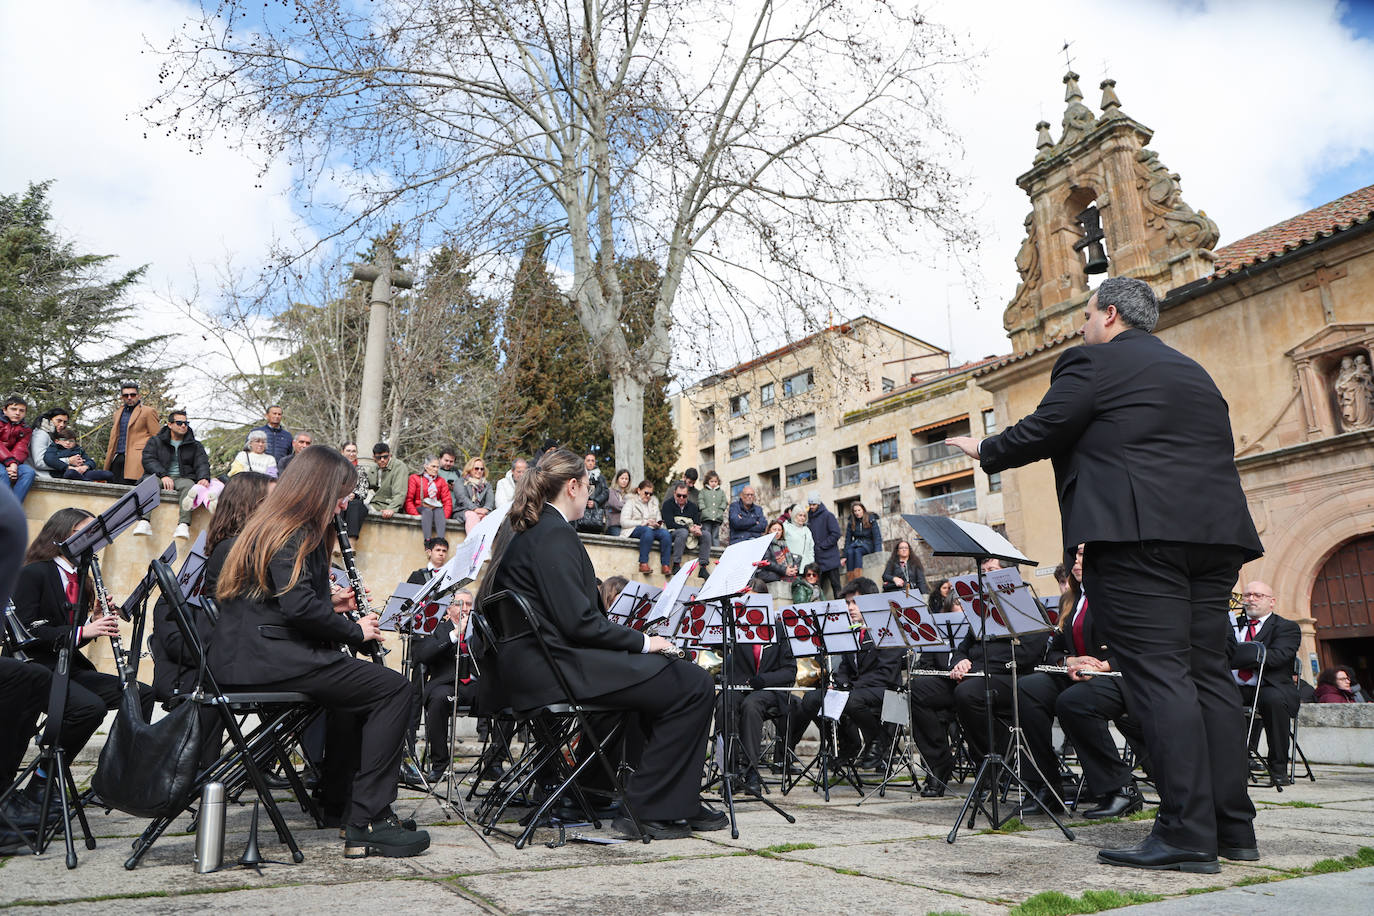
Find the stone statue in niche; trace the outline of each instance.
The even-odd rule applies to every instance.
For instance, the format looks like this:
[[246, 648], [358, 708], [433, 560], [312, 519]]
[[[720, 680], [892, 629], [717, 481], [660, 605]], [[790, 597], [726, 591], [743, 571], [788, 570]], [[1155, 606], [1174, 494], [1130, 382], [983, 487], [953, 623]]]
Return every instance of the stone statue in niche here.
[[1360, 353], [1343, 357], [1335, 382], [1335, 391], [1343, 430], [1349, 431], [1374, 428], [1374, 374], [1367, 355]]

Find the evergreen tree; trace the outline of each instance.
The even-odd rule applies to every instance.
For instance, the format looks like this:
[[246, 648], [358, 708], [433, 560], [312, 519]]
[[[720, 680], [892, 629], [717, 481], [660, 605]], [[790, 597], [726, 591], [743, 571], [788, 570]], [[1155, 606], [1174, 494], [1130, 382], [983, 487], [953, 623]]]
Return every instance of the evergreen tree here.
[[[59, 237], [51, 226], [49, 192], [52, 181], [30, 184], [23, 195], [0, 195], [0, 313], [6, 317], [6, 343], [0, 350], [0, 390], [22, 394], [31, 402], [30, 418], [48, 407], [61, 406], [71, 409], [73, 422], [89, 427], [100, 423], [107, 429], [121, 379], [138, 379], [148, 404], [165, 408], [167, 375], [175, 366], [166, 362], [165, 343], [169, 335], [139, 336], [132, 327], [137, 311], [128, 298], [147, 268], [138, 267], [110, 279], [107, 264], [116, 256], [77, 253], [72, 243]], [[87, 448], [103, 453], [103, 440], [98, 434], [86, 437]]]

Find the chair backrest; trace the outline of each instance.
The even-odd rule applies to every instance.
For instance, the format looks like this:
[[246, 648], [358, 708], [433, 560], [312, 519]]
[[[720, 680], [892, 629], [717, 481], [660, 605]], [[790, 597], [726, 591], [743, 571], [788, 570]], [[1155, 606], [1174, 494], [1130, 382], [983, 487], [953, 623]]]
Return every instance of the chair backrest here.
[[159, 559], [154, 559], [150, 565], [160, 592], [173, 610], [173, 617], [183, 638], [183, 649], [191, 652], [198, 672], [198, 682], [209, 685], [216, 696], [220, 691], [207, 667], [204, 648], [194, 612], [188, 603], [174, 572], [168, 564]]
[[509, 662], [502, 657], [513, 651], [527, 651], [531, 643], [537, 647], [548, 672], [553, 675], [561, 695], [558, 701], [578, 706], [565, 674], [550, 649], [538, 616], [525, 596], [511, 590], [502, 590], [487, 597], [474, 617], [482, 620], [494, 639], [494, 644], [498, 666], [505, 667]]

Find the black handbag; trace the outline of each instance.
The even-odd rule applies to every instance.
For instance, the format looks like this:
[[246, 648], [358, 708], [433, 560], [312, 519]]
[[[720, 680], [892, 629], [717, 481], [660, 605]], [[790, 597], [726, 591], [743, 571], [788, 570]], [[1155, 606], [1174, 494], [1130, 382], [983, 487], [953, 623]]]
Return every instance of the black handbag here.
[[201, 734], [200, 704], [187, 699], [158, 721], [150, 724], [143, 721], [137, 690], [131, 686], [124, 691], [119, 709], [100, 755], [91, 785], [105, 805], [135, 816], [155, 818], [175, 815], [185, 808], [198, 771]]
[[603, 533], [605, 529], [605, 510], [600, 507], [586, 509], [583, 515], [576, 523], [576, 530], [587, 533]]

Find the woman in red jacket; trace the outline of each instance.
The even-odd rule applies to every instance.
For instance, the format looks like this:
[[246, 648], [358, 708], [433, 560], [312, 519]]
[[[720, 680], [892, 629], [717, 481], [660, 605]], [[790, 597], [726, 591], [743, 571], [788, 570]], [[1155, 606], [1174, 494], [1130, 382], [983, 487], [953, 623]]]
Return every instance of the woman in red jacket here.
[[420, 517], [423, 536], [427, 540], [433, 537], [443, 537], [445, 532], [445, 519], [452, 517], [452, 492], [447, 482], [439, 475], [440, 463], [437, 457], [425, 458], [422, 473], [410, 475], [404, 507], [405, 514]]

